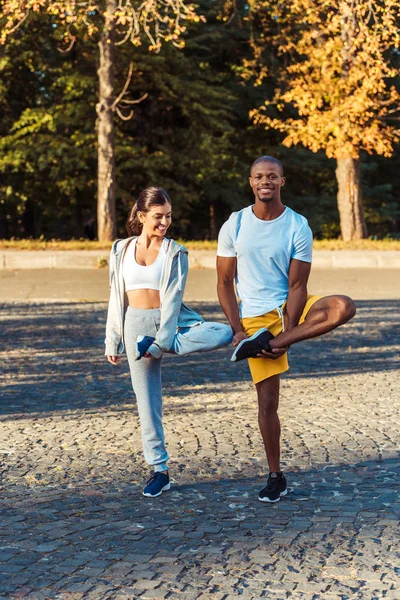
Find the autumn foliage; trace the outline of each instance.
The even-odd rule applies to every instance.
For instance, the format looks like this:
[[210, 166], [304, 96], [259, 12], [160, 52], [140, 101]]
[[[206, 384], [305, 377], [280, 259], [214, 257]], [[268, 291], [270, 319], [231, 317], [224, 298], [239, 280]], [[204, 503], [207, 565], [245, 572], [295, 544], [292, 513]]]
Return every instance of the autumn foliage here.
[[[392, 118], [399, 109], [400, 96], [393, 82], [399, 70], [394, 67], [395, 52], [399, 47], [399, 3], [395, 0], [340, 0], [335, 3], [330, 0], [293, 0], [289, 3], [281, 0], [249, 0], [250, 20], [256, 24], [252, 38], [253, 58], [244, 62], [244, 77], [253, 79], [256, 85], [260, 85], [273, 69], [277, 84], [273, 98], [267, 98], [264, 104], [252, 110], [250, 115], [256, 125], [283, 132], [282, 144], [289, 147], [301, 144], [314, 152], [323, 150], [328, 157], [337, 159], [338, 205], [343, 239], [348, 240], [364, 238], [368, 235], [361, 196], [359, 152], [375, 153], [388, 157], [392, 155], [395, 143], [400, 139], [400, 133]], [[271, 54], [277, 59], [280, 68], [276, 69]]]
[[[113, 17], [115, 26], [119, 28], [120, 34], [119, 44], [129, 40], [137, 46], [142, 44], [144, 34], [150, 42], [150, 50], [159, 50], [163, 39], [179, 46], [183, 44], [180, 37], [185, 28], [184, 21], [197, 21], [201, 18], [195, 14], [193, 5], [182, 0], [144, 0], [140, 2], [133, 2], [129, 0], [117, 0]], [[58, 1], [40, 0], [4, 0], [2, 8], [4, 22], [0, 38], [2, 43], [28, 18], [30, 13], [44, 11], [50, 16], [54, 16], [66, 24], [65, 37], [68, 43], [74, 38], [74, 26], [84, 24], [87, 28], [89, 35], [95, 34], [99, 27], [97, 18], [100, 13], [105, 19], [104, 2], [91, 0], [84, 1], [76, 0], [62, 0]]]
[[[293, 0], [289, 3], [264, 0], [250, 0], [251, 7], [263, 24], [263, 32], [253, 40], [255, 60], [247, 66], [254, 68], [262, 57], [262, 51], [272, 45], [280, 57], [285, 56], [285, 61], [280, 60], [280, 77], [274, 98], [252, 112], [254, 121], [268, 128], [274, 128], [285, 133], [283, 144], [287, 146], [302, 144], [315, 152], [323, 148], [329, 158], [358, 157], [361, 149], [390, 157], [394, 144], [399, 138], [399, 131], [387, 120], [399, 107], [400, 96], [392, 82], [397, 73], [390, 60], [392, 54], [399, 45], [400, 37], [398, 28], [399, 4], [394, 0], [344, 0], [334, 3], [329, 0]], [[276, 24], [274, 34], [268, 35], [272, 23]], [[295, 110], [295, 116], [288, 116], [287, 109]]]

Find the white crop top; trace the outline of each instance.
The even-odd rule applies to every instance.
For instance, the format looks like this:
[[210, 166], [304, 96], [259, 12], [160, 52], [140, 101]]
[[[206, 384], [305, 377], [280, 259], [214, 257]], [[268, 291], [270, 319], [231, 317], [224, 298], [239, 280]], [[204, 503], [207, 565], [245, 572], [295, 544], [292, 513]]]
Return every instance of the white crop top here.
[[162, 244], [156, 260], [152, 264], [148, 266], [139, 265], [136, 261], [135, 255], [137, 238], [128, 245], [123, 262], [123, 276], [126, 292], [141, 289], [147, 289], [160, 290], [160, 281], [163, 267], [165, 262], [167, 245], [168, 241], [164, 240]]

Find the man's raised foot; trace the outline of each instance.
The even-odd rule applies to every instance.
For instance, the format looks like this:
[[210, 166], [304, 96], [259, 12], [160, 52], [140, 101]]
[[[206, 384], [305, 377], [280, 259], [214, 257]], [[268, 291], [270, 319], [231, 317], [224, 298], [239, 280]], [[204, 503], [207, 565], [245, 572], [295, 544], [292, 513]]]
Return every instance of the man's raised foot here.
[[235, 362], [246, 359], [255, 357], [263, 351], [261, 350], [272, 351], [269, 343], [274, 337], [272, 333], [265, 327], [258, 330], [256, 333], [240, 342], [235, 349], [231, 357], [231, 361]]

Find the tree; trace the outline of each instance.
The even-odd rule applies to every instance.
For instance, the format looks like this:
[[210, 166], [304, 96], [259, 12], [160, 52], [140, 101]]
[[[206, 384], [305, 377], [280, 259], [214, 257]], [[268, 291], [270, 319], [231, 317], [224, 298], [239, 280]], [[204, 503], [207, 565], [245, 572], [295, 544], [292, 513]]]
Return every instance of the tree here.
[[396, 20], [399, 10], [396, 0], [339, 0], [338, 4], [327, 0], [294, 0], [290, 3], [273, 0], [249, 0], [250, 15], [260, 26], [259, 34], [253, 36], [254, 59], [246, 64], [246, 73], [255, 76], [258, 85], [273, 71], [279, 81], [273, 99], [251, 112], [254, 122], [268, 129], [275, 129], [286, 134], [282, 144], [288, 147], [301, 144], [315, 152], [323, 148], [327, 156], [337, 160], [336, 174], [338, 185], [337, 197], [342, 238], [346, 240], [365, 238], [367, 234], [360, 189], [360, 152], [375, 153], [388, 157], [393, 153], [395, 143], [400, 137], [392, 119], [399, 108], [400, 95], [392, 82], [398, 71], [393, 65], [400, 38]]
[[115, 177], [114, 126], [114, 113], [117, 112], [123, 119], [133, 115], [131, 110], [127, 116], [126, 111], [130, 105], [139, 102], [126, 97], [132, 71], [130, 67], [128, 78], [121, 92], [117, 97], [114, 87], [115, 47], [129, 40], [136, 46], [141, 45], [145, 39], [149, 44], [149, 49], [158, 52], [163, 41], [182, 47], [183, 42], [180, 37], [185, 28], [181, 21], [199, 20], [192, 5], [180, 0], [146, 0], [134, 2], [130, 0], [79, 1], [75, 0], [62, 0], [55, 2], [48, 0], [4, 0], [2, 4], [2, 30], [0, 41], [5, 44], [12, 34], [29, 21], [30, 13], [44, 12], [51, 18], [55, 27], [60, 25], [63, 29], [65, 45], [70, 49], [82, 30], [86, 30], [90, 36], [98, 36], [99, 54], [99, 93], [97, 107], [98, 159], [98, 238], [102, 241], [113, 240], [116, 231], [115, 216], [116, 182]]
[[[145, 89], [149, 98], [135, 106], [135, 117], [129, 120], [116, 119], [114, 147], [116, 164], [117, 197], [116, 216], [118, 235], [123, 235], [128, 209], [140, 190], [149, 185], [162, 185], [170, 193], [173, 204], [173, 234], [192, 240], [213, 237], [231, 210], [241, 208], [247, 199], [246, 182], [248, 166], [257, 150], [248, 147], [250, 138], [254, 145], [255, 131], [248, 137], [248, 111], [254, 104], [255, 88], [238, 83], [232, 72], [232, 64], [240, 64], [244, 34], [234, 23], [224, 24], [219, 21], [214, 0], [202, 0], [198, 10], [208, 18], [206, 23], [191, 23], [185, 35], [185, 46], [182, 50], [167, 43], [160, 53], [149, 52], [143, 47], [120, 46], [115, 67], [115, 81], [124, 82], [131, 62], [136, 66], [129, 86], [131, 97], [139, 97]], [[0, 68], [3, 85], [0, 89], [0, 185], [0, 237], [79, 237], [92, 233], [92, 219], [95, 214], [96, 164], [95, 107], [97, 91], [96, 67], [98, 56], [96, 40], [83, 30], [70, 52], [59, 52], [61, 28], [53, 26], [46, 13], [34, 13], [26, 31], [19, 30], [0, 50]], [[257, 136], [265, 138], [265, 133], [257, 129]]]
[[[29, 29], [23, 35], [17, 34], [4, 46], [0, 48], [0, 76], [3, 83], [0, 89], [0, 221], [0, 237], [82, 237], [95, 210], [96, 180], [96, 158], [95, 107], [97, 94], [96, 61], [97, 45], [86, 36], [80, 38], [69, 53], [60, 53], [57, 49], [61, 33], [45, 15], [36, 14], [30, 21]], [[91, 223], [90, 234], [96, 233]]]

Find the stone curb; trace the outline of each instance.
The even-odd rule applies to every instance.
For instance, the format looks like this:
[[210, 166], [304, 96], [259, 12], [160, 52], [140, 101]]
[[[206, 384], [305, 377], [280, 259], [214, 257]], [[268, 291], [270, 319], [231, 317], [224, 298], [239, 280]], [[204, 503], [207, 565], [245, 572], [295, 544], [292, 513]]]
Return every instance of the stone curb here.
[[[26, 251], [4, 250], [0, 254], [0, 269], [41, 269], [45, 268], [58, 269], [77, 269], [105, 267], [108, 265], [109, 255], [108, 251], [94, 250], [72, 251]], [[313, 268], [335, 268], [339, 269], [350, 268], [400, 268], [400, 251], [320, 251], [314, 251], [313, 258]], [[189, 266], [196, 268], [215, 268], [216, 250], [190, 250], [189, 255]]]

